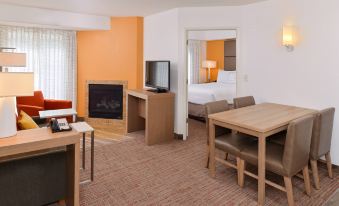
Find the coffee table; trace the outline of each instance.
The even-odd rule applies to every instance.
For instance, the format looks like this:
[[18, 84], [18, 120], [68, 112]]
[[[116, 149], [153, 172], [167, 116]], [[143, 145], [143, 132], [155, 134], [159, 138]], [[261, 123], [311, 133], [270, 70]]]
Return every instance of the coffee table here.
[[75, 109], [59, 109], [57, 110], [51, 110], [39, 111], [39, 114], [40, 118], [45, 119], [61, 117], [69, 116], [73, 116], [73, 122], [75, 119], [75, 115], [76, 117], [77, 113]]

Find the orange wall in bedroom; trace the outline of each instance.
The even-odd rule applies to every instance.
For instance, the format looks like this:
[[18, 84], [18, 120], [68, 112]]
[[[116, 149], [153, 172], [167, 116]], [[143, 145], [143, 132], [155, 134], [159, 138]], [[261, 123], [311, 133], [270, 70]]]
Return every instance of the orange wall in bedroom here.
[[211, 69], [211, 81], [213, 81], [217, 80], [218, 70], [224, 68], [224, 40], [215, 40], [211, 41], [207, 41], [207, 43], [206, 56], [207, 60], [213, 60], [217, 62], [217, 68], [213, 69]]
[[143, 88], [143, 17], [111, 17], [111, 30], [107, 31], [83, 31], [77, 32], [77, 45], [78, 57], [77, 61], [78, 65], [77, 76], [78, 80], [77, 87], [77, 105], [78, 115], [82, 118], [85, 114], [85, 98], [86, 80], [128, 80], [128, 89]]

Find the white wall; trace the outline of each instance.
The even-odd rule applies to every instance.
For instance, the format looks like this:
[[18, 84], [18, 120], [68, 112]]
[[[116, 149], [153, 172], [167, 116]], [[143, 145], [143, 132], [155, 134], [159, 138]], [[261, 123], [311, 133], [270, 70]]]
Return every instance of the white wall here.
[[[335, 118], [332, 145], [332, 158], [335, 164], [339, 165], [339, 127], [338, 123], [339, 113], [339, 73], [339, 14], [337, 10], [339, 7], [339, 1], [335, 0], [322, 1], [314, 0], [270, 0], [270, 1], [259, 3], [244, 7], [243, 15], [245, 23], [242, 30], [244, 36], [243, 41], [244, 48], [242, 54], [243, 71], [248, 75], [249, 79], [248, 83], [244, 88], [246, 93], [254, 95], [258, 101], [267, 101], [306, 107], [320, 109], [333, 106], [338, 110]], [[300, 37], [300, 41], [296, 46], [294, 52], [288, 53], [280, 44], [282, 24], [292, 24], [296, 26]]]
[[83, 14], [61, 11], [28, 7], [18, 6], [7, 4], [0, 4], [0, 24], [8, 25], [31, 26], [45, 27], [65, 29], [76, 30], [110, 30], [110, 17]]
[[[178, 93], [178, 41], [178, 9], [174, 9], [158, 14], [149, 16], [144, 18], [144, 61], [153, 60], [171, 60], [171, 65], [170, 86], [172, 92]], [[178, 105], [175, 108], [175, 132], [179, 134], [178, 129], [178, 122], [181, 122], [179, 116]], [[178, 95], [176, 95], [176, 103], [178, 98]]]
[[[238, 7], [183, 8], [178, 10], [178, 28], [173, 30], [173, 35], [177, 37], [178, 56], [174, 60], [177, 65], [178, 88], [176, 109], [177, 115], [176, 132], [185, 134], [185, 104], [186, 98], [184, 93], [186, 74], [186, 30], [200, 28], [238, 28], [238, 39], [240, 46], [240, 60], [238, 68], [238, 80], [237, 95], [241, 96], [249, 94], [255, 96], [257, 102], [274, 102], [312, 108], [321, 109], [332, 106], [337, 108], [339, 114], [339, 12], [337, 12], [339, 1], [335, 0], [322, 1], [316, 0], [269, 0], [264, 2]], [[281, 32], [283, 24], [292, 24], [297, 27], [300, 40], [296, 46], [294, 52], [288, 52], [281, 44]], [[338, 113], [335, 117], [332, 145], [332, 158], [334, 163], [339, 165], [339, 136]], [[145, 47], [152, 47], [153, 41], [145, 42]], [[147, 23], [145, 20], [145, 36], [147, 36]], [[147, 20], [156, 19], [158, 15], [154, 15]], [[145, 53], [145, 59], [149, 55]], [[245, 76], [249, 78], [245, 82]]]
[[203, 40], [205, 41], [218, 40], [235, 39], [236, 37], [236, 31], [234, 30], [198, 30], [194, 31], [190, 31], [188, 34], [188, 39], [193, 40]]

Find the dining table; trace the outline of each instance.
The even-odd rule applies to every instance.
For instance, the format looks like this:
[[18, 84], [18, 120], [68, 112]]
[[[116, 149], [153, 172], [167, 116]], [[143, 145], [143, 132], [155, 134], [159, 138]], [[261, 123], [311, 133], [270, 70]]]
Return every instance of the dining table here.
[[287, 130], [288, 124], [292, 121], [306, 115], [314, 114], [318, 111], [311, 109], [273, 103], [262, 103], [256, 105], [230, 110], [224, 112], [212, 114], [208, 116], [209, 120], [209, 143], [210, 150], [209, 171], [211, 176], [215, 177], [216, 170], [215, 161], [215, 127], [217, 126], [230, 129], [236, 132], [240, 132], [249, 135], [248, 138], [258, 138], [258, 176], [257, 174], [258, 182], [258, 205], [264, 205], [265, 201], [265, 192], [266, 172], [265, 168], [266, 154], [266, 141], [268, 137], [282, 131]]

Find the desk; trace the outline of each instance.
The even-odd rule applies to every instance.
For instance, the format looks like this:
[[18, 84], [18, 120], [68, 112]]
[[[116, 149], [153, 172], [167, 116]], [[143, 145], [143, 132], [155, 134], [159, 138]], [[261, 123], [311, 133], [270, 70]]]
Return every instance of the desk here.
[[41, 150], [54, 148], [63, 146], [67, 146], [67, 153], [68, 183], [66, 203], [68, 205], [75, 206], [79, 206], [79, 170], [80, 134], [74, 131], [58, 133], [53, 133], [47, 128], [41, 128], [37, 129], [19, 131], [16, 136], [0, 139], [0, 158], [8, 156], [15, 155], [37, 151]]
[[174, 136], [174, 93], [169, 92], [165, 93], [157, 93], [151, 92], [144, 90], [127, 90], [127, 129], [126, 133], [134, 132], [140, 130], [145, 130], [145, 141], [147, 145], [151, 145], [161, 143], [167, 141], [173, 140]]
[[270, 136], [279, 132], [287, 129], [289, 122], [306, 115], [313, 114], [317, 111], [314, 110], [291, 106], [269, 103], [265, 103], [256, 105], [209, 115], [210, 153], [210, 163], [209, 167], [211, 176], [215, 176], [215, 135], [215, 125], [227, 128], [247, 134], [257, 137], [259, 142], [258, 147], [259, 154], [258, 155], [258, 205], [264, 205], [265, 199], [265, 173], [266, 145], [266, 137]]

